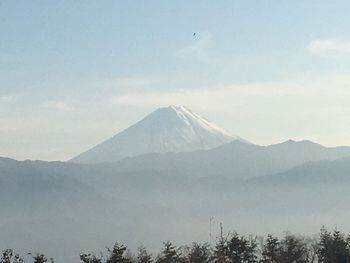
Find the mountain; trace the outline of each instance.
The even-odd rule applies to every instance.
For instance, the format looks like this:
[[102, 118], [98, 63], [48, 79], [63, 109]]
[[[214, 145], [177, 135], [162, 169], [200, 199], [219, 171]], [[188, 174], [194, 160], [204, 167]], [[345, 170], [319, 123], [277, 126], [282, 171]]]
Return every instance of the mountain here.
[[295, 141], [289, 140], [282, 143], [264, 146], [249, 144], [236, 140], [229, 143], [207, 151], [202, 151], [160, 154], [150, 154], [124, 159], [116, 163], [107, 164], [103, 164], [104, 169], [108, 169], [120, 173], [129, 173], [147, 171], [161, 171], [169, 173], [171, 171], [188, 176], [194, 177], [223, 176], [229, 178], [242, 180], [265, 175], [284, 172], [294, 167], [310, 161], [331, 160], [350, 156], [350, 147], [325, 147], [319, 144], [308, 141]]
[[281, 173], [259, 177], [248, 181], [249, 182], [256, 185], [256, 184], [273, 186], [280, 185], [285, 185], [290, 187], [301, 186], [310, 187], [310, 185], [316, 186], [320, 184], [330, 187], [332, 185], [341, 185], [350, 183], [350, 157], [346, 157], [335, 160], [324, 160], [305, 163], [289, 170]]
[[160, 108], [150, 114], [140, 121], [109, 139], [79, 155], [70, 161], [80, 163], [88, 163], [111, 162], [117, 161], [127, 157], [132, 157], [144, 154], [151, 153], [186, 152], [211, 149], [234, 140], [249, 143], [238, 137], [232, 136], [223, 129], [212, 123], [185, 107], [171, 106], [164, 108]]
[[93, 188], [84, 183], [74, 175], [84, 175], [84, 170], [81, 168], [72, 164], [61, 162], [28, 161], [18, 161], [7, 158], [0, 158], [0, 208], [7, 207], [13, 209], [20, 207], [30, 208], [34, 204], [40, 204], [40, 206], [50, 207], [61, 204], [69, 204], [74, 201], [99, 199], [100, 198]]

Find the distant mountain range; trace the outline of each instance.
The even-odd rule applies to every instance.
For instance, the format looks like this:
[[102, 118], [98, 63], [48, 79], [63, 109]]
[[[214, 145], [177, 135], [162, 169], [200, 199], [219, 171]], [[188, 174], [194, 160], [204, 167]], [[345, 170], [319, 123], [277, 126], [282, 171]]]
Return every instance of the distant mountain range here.
[[[5, 158], [0, 160], [0, 179], [4, 185], [12, 186], [16, 180], [25, 180], [32, 183], [36, 180], [54, 180], [48, 186], [57, 186], [65, 180], [78, 180], [69, 184], [78, 186], [79, 182], [95, 181], [98, 185], [102, 181], [108, 182], [114, 178], [119, 178], [125, 176], [157, 174], [159, 176], [195, 178], [224, 177], [234, 181], [240, 181], [268, 175], [281, 176], [285, 173], [296, 173], [305, 163], [314, 162], [332, 161], [350, 156], [350, 147], [336, 147], [330, 148], [308, 141], [297, 141], [289, 140], [282, 143], [265, 146], [253, 144], [237, 136], [231, 136], [226, 131], [183, 106], [171, 106], [164, 108], [160, 108], [125, 130], [95, 147], [79, 155], [68, 162], [57, 162], [29, 161], [19, 162]], [[103, 176], [106, 180], [100, 180]], [[41, 185], [38, 181], [35, 185]]]
[[144, 170], [163, 171], [175, 171], [183, 175], [196, 178], [212, 176], [224, 176], [228, 178], [242, 180], [265, 175], [283, 172], [301, 164], [312, 161], [327, 160], [333, 160], [345, 157], [350, 156], [350, 147], [340, 147], [328, 148], [309, 141], [294, 141], [290, 140], [282, 143], [266, 146], [261, 146], [253, 144], [248, 144], [237, 140], [210, 150], [206, 150], [182, 153], [154, 154], [147, 154], [132, 158], [127, 158], [115, 163], [106, 163], [100, 166], [113, 171], [118, 171], [118, 173], [126, 173], [139, 172]]
[[[299, 177], [315, 171], [330, 174], [334, 167], [347, 162], [346, 157], [350, 157], [350, 147], [340, 147], [328, 148], [309, 141], [294, 141], [290, 140], [282, 143], [266, 146], [253, 145], [236, 140], [229, 143], [210, 150], [202, 150], [191, 152], [156, 154], [148, 154], [126, 158], [117, 162], [86, 164], [82, 164], [70, 162], [18, 161], [5, 158], [0, 158], [0, 181], [2, 186], [10, 186], [23, 180], [34, 185], [40, 186], [39, 180], [46, 182], [49, 187], [59, 186], [58, 182], [68, 181], [71, 186], [81, 181], [85, 182], [90, 180], [97, 181], [107, 181], [123, 177], [143, 177], [157, 175], [167, 177], [184, 177], [194, 179], [214, 177], [223, 177], [235, 181], [242, 181], [254, 178], [269, 178], [265, 176], [285, 178], [292, 181], [292, 174], [298, 174]], [[337, 169], [333, 172], [346, 172], [348, 167], [343, 165], [343, 169]], [[56, 182], [50, 184], [50, 180]]]
[[344, 157], [350, 156], [350, 147], [342, 147], [328, 148], [309, 141], [294, 141], [290, 140], [282, 143], [266, 146], [255, 145], [237, 136], [232, 136], [226, 131], [183, 106], [171, 106], [164, 108], [160, 108], [150, 114], [140, 121], [120, 133], [72, 159], [72, 163], [103, 164], [94, 168], [103, 170], [103, 173], [123, 173], [127, 174], [144, 171], [171, 172], [191, 177], [223, 176], [234, 179], [247, 179], [258, 176], [284, 172], [306, 162], [322, 160], [333, 160]]

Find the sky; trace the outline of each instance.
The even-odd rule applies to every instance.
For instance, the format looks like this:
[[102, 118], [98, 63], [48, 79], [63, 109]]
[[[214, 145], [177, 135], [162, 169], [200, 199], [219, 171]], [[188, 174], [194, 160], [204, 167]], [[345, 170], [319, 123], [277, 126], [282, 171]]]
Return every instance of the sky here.
[[307, 139], [329, 146], [350, 145], [350, 30], [349, 1], [325, 0], [291, 1], [284, 0], [186, 1], [120, 1], [64, 0], [58, 1], [30, 0], [0, 0], [0, 156], [18, 159], [66, 160], [95, 145], [126, 128], [157, 108], [170, 105], [184, 105], [233, 133], [255, 143], [266, 145], [290, 139], [300, 140]]

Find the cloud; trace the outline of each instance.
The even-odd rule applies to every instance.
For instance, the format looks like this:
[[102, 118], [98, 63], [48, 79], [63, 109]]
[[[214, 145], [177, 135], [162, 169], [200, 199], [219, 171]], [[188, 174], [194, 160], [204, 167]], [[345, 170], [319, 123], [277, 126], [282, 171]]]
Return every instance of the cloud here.
[[[185, 105], [189, 107], [203, 112], [224, 113], [244, 113], [245, 110], [252, 111], [256, 111], [261, 106], [274, 108], [278, 106], [284, 107], [283, 103], [291, 103], [296, 108], [298, 104], [302, 107], [308, 107], [308, 104], [313, 105], [319, 101], [326, 101], [331, 102], [337, 98], [350, 96], [350, 91], [348, 88], [350, 85], [350, 76], [330, 76], [321, 78], [299, 79], [292, 81], [281, 81], [219, 86], [202, 89], [196, 89], [168, 91], [138, 92], [132, 92], [125, 94], [112, 97], [111, 101], [114, 105], [152, 108], [174, 104], [177, 105]], [[314, 97], [318, 97], [316, 102]]]
[[204, 53], [210, 46], [212, 42], [212, 38], [213, 38], [212, 34], [208, 32], [204, 32], [206, 33], [198, 34], [198, 39], [195, 35], [196, 39], [195, 42], [191, 45], [185, 47], [181, 49], [177, 52], [178, 56], [184, 58], [190, 56], [194, 56], [198, 58], [200, 58]]
[[48, 101], [46, 102], [42, 105], [46, 108], [62, 111], [71, 111], [74, 109], [65, 102], [63, 101]]
[[[111, 100], [113, 104], [118, 105], [140, 107], [148, 107], [155, 108], [160, 106], [177, 105], [186, 105], [194, 108], [198, 110], [211, 111], [217, 112], [218, 111], [227, 111], [227, 103], [218, 104], [214, 104], [212, 100], [223, 101], [226, 92], [217, 92], [209, 90], [199, 90], [195, 91], [177, 90], [179, 91], [166, 92], [158, 91], [160, 92], [138, 93], [130, 93], [119, 96], [113, 97]], [[234, 103], [231, 103], [231, 108]]]
[[311, 53], [315, 55], [329, 57], [335, 57], [346, 56], [350, 55], [350, 41], [341, 40], [337, 39], [322, 39], [318, 40], [314, 40], [309, 43], [307, 47], [307, 50]]
[[204, 89], [178, 90], [174, 91], [134, 92], [113, 97], [111, 100], [113, 104], [119, 105], [139, 107], [155, 107], [171, 105], [186, 105], [205, 112], [222, 112], [227, 113], [241, 107], [245, 100], [251, 97], [279, 96], [297, 92], [294, 85], [287, 83], [267, 83], [263, 84], [231, 85], [216, 87], [212, 87]]

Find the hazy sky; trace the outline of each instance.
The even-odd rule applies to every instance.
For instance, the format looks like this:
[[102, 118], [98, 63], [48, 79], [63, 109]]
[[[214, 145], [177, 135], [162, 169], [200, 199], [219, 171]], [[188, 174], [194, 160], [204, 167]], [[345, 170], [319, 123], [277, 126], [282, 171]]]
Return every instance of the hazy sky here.
[[20, 159], [65, 160], [98, 143], [130, 125], [158, 107], [171, 104], [184, 105], [222, 126], [232, 133], [259, 144], [269, 144], [288, 139], [310, 139], [326, 145], [350, 145], [350, 2], [329, 0], [287, 1], [276, 0], [196, 1], [63, 1], [20, 1], [0, 0], [0, 155]]

